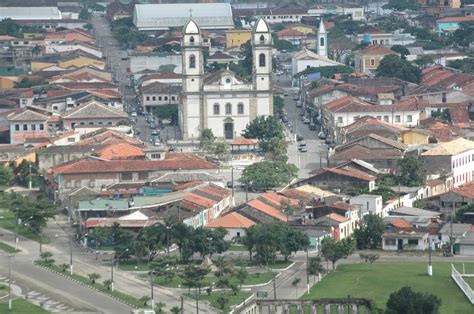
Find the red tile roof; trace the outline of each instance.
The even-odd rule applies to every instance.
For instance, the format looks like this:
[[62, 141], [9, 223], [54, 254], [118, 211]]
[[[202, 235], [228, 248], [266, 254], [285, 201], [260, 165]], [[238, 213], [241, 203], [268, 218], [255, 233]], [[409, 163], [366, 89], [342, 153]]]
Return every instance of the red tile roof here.
[[243, 216], [236, 212], [232, 212], [230, 213], [225, 215], [210, 222], [206, 227], [207, 228], [238, 228], [247, 229], [256, 224], [255, 223], [255, 222]]
[[474, 198], [474, 182], [470, 182], [452, 190], [455, 193], [468, 198]]
[[405, 220], [400, 218], [401, 219], [396, 219], [389, 222], [393, 227], [400, 229], [406, 229], [414, 227], [412, 225], [412, 224]]
[[372, 181], [376, 180], [376, 177], [366, 174], [360, 171], [351, 171], [343, 169], [335, 168], [322, 168], [316, 171], [315, 170], [313, 177], [318, 176], [322, 174], [327, 172], [338, 175], [351, 177], [354, 178], [365, 181]]
[[399, 55], [398, 53], [382, 45], [377, 44], [375, 45], [369, 46], [369, 47], [362, 50], [358, 52], [357, 53], [365, 55], [387, 55], [392, 54]]
[[402, 156], [402, 152], [398, 149], [370, 149], [359, 144], [355, 144], [339, 152], [337, 152], [333, 155], [329, 157], [331, 161], [348, 161], [352, 159], [358, 159], [370, 162], [370, 160], [393, 159], [398, 159]]
[[278, 32], [277, 33], [278, 37], [306, 37], [306, 35], [304, 33], [297, 30], [296, 29], [288, 28], [289, 29], [284, 29]]
[[277, 207], [281, 207], [284, 204], [288, 204], [292, 206], [298, 206], [299, 204], [298, 200], [286, 197], [286, 196], [279, 194], [275, 192], [267, 192], [260, 195], [259, 199], [263, 199], [268, 201], [272, 203]]
[[238, 138], [229, 143], [231, 145], [256, 145], [258, 143], [257, 141], [252, 139], [248, 139], [244, 137], [239, 137], [241, 138]]
[[325, 215], [325, 217], [329, 217], [328, 218], [337, 222], [340, 223], [346, 222], [350, 220], [350, 218], [345, 217], [335, 213], [330, 213], [332, 214]]
[[146, 171], [185, 170], [196, 170], [200, 169], [204, 170], [217, 169], [216, 165], [203, 159], [199, 160], [170, 160], [167, 159], [163, 160], [122, 160], [100, 161], [86, 161], [80, 160], [70, 163], [59, 165], [50, 169], [49, 172], [56, 174], [67, 174], [90, 173], [110, 173], [123, 172]]
[[116, 144], [109, 145], [98, 152], [100, 157], [104, 159], [110, 160], [115, 159], [125, 159], [140, 158], [144, 158], [145, 155], [142, 148], [126, 143], [118, 143]]
[[273, 207], [268, 205], [257, 199], [255, 199], [247, 203], [249, 206], [267, 215], [282, 221], [287, 221], [287, 217], [279, 210]]
[[474, 22], [474, 16], [459, 16], [455, 17], [448, 17], [437, 20], [437, 23], [442, 23], [461, 22]]

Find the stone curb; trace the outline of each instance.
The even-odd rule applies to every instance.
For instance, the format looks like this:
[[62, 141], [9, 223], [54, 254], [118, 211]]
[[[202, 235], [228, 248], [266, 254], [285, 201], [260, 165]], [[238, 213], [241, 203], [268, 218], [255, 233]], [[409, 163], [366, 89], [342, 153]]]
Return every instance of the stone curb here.
[[33, 264], [44, 269], [75, 282], [81, 285], [89, 288], [109, 297], [121, 302], [133, 308], [138, 309], [140, 308], [123, 300], [119, 298], [107, 293], [92, 286], [84, 283], [72, 277], [68, 276], [63, 273], [57, 271], [45, 266], [39, 264], [35, 262], [33, 262]]

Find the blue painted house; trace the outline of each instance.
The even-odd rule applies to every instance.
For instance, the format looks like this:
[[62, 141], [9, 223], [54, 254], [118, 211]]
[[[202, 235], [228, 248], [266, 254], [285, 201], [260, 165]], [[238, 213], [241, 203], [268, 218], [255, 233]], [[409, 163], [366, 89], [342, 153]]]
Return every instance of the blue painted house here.
[[437, 21], [437, 30], [436, 28], [437, 33], [441, 35], [446, 33], [450, 33], [455, 31], [460, 28], [460, 23], [467, 22], [474, 22], [474, 16], [460, 16], [456, 17], [448, 17], [438, 20]]

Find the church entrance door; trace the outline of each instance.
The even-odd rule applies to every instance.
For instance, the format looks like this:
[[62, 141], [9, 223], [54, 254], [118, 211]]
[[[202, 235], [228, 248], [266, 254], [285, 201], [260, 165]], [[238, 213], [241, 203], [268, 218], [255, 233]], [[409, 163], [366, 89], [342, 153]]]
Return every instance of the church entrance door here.
[[227, 122], [225, 123], [224, 124], [224, 135], [225, 139], [233, 139], [234, 127], [233, 122]]

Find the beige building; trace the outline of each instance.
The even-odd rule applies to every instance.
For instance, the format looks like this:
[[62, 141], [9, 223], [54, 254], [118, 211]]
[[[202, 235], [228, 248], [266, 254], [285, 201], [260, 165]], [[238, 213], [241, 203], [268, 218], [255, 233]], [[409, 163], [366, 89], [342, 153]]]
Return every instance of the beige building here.
[[390, 55], [399, 55], [398, 53], [392, 50], [381, 45], [377, 44], [356, 52], [355, 53], [355, 68], [357, 72], [363, 73], [367, 73], [369, 74], [375, 72], [381, 61], [385, 56]]

